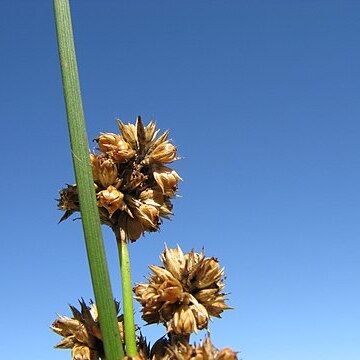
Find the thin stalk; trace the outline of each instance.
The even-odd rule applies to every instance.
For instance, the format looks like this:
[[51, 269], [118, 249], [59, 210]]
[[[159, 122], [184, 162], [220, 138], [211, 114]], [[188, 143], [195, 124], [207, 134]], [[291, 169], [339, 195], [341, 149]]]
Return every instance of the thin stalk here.
[[88, 145], [80, 88], [72, 29], [70, 9], [68, 0], [54, 0], [54, 6], [56, 29], [64, 94], [69, 132], [73, 162], [80, 204], [81, 216], [89, 264], [95, 299], [97, 305], [105, 352], [107, 360], [120, 360], [124, 355], [116, 315], [101, 231], [99, 215], [94, 188], [93, 177], [90, 162]]
[[123, 301], [124, 322], [126, 353], [127, 356], [137, 356], [135, 329], [134, 316], [133, 303], [132, 286], [130, 266], [130, 260], [126, 238], [124, 231], [122, 229], [116, 232], [117, 243], [118, 249], [121, 272]]

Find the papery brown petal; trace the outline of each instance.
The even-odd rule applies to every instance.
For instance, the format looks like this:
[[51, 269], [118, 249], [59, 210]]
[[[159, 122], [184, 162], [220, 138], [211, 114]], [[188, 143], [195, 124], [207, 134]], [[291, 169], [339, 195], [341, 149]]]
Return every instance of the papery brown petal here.
[[123, 137], [128, 144], [130, 145], [133, 150], [137, 150], [138, 146], [137, 141], [137, 130], [135, 125], [131, 124], [129, 124], [125, 125], [122, 121], [118, 120], [118, 125]]
[[169, 132], [167, 129], [163, 134], [159, 136], [159, 138], [154, 141], [151, 145], [148, 151], [148, 154], [151, 154], [154, 149], [164, 142], [168, 140], [167, 139]]
[[177, 248], [173, 249], [168, 249], [166, 245], [165, 246], [165, 250], [161, 257], [161, 261], [162, 261], [166, 269], [167, 269], [171, 272], [173, 276], [180, 280], [182, 276], [182, 271], [184, 270], [186, 262], [185, 259], [184, 255], [180, 247], [178, 246]]
[[147, 146], [147, 150], [153, 141], [154, 141], [159, 130], [156, 130], [156, 126], [155, 122], [151, 120], [145, 128], [145, 138]]
[[159, 279], [162, 282], [169, 279], [173, 278], [173, 275], [167, 270], [158, 266], [154, 266], [150, 265], [149, 268]]

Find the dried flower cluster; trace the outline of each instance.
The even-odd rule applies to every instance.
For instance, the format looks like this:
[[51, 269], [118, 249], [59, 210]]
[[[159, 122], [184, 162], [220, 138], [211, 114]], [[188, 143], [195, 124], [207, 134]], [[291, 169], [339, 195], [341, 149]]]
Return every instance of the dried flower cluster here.
[[[118, 240], [136, 241], [145, 232], [151, 232], [159, 230], [162, 219], [169, 219], [172, 214], [172, 205], [171, 200], [176, 194], [180, 176], [167, 165], [177, 159], [176, 148], [168, 139], [168, 130], [159, 136], [154, 121], [144, 126], [139, 116], [135, 125], [118, 122], [120, 134], [102, 133], [96, 140], [100, 154], [90, 154], [94, 183], [101, 222], [111, 227], [115, 233]], [[207, 258], [202, 250], [200, 254], [193, 250], [184, 254], [180, 247], [170, 249], [166, 247], [160, 258], [163, 266], [149, 266], [151, 273], [146, 283], [139, 283], [134, 287], [135, 299], [141, 304], [142, 318], [148, 324], [160, 323], [166, 326], [166, 335], [157, 340], [152, 347], [141, 334], [136, 336], [136, 349], [128, 352], [138, 354], [134, 357], [124, 355], [124, 360], [237, 360], [237, 354], [229, 348], [218, 350], [212, 343], [209, 335], [198, 345], [190, 343], [190, 334], [207, 328], [211, 317], [219, 317], [223, 311], [230, 308], [226, 303], [226, 295], [223, 291], [225, 274], [215, 257]], [[72, 360], [95, 360], [104, 359], [104, 350], [96, 306], [92, 302], [88, 307], [82, 299], [80, 311], [70, 305], [73, 317], [59, 316], [50, 328], [64, 338], [54, 347], [72, 349]], [[69, 185], [60, 191], [59, 208], [65, 212], [60, 222], [80, 210], [77, 185]], [[125, 339], [124, 332], [123, 315], [117, 317], [121, 339]], [[119, 304], [115, 302], [117, 313], [119, 312]]]
[[[72, 360], [97, 360], [104, 356], [104, 352], [102, 340], [102, 336], [99, 323], [97, 309], [95, 304], [91, 302], [89, 306], [87, 306], [83, 299], [80, 302], [81, 307], [80, 311], [70, 304], [70, 308], [73, 315], [72, 319], [66, 316], [59, 316], [54, 322], [51, 327], [52, 330], [64, 338], [54, 347], [64, 349], [72, 349]], [[123, 315], [118, 315], [118, 324], [122, 340], [124, 338]], [[116, 311], [119, 313], [119, 303], [115, 302]]]
[[[173, 170], [166, 165], [178, 159], [176, 153], [176, 148], [168, 139], [168, 130], [159, 136], [155, 124], [152, 120], [146, 127], [143, 124], [139, 116], [135, 125], [118, 122], [121, 134], [103, 133], [96, 139], [100, 155], [90, 154], [95, 187], [101, 222], [112, 227], [116, 234], [122, 228], [130, 241], [135, 241], [145, 232], [158, 231], [162, 218], [168, 219], [172, 213], [172, 206], [171, 199], [175, 196], [180, 176]], [[60, 221], [66, 219], [73, 213], [80, 210], [76, 185], [69, 185], [60, 191], [59, 208], [66, 212]]]
[[[80, 300], [81, 311], [70, 305], [73, 316], [72, 318], [59, 315], [50, 328], [64, 338], [54, 347], [62, 349], [72, 349], [72, 360], [97, 360], [105, 358], [101, 332], [98, 319], [97, 309], [95, 304], [91, 302], [89, 306], [85, 304], [84, 300]], [[190, 345], [186, 337], [180, 337], [173, 333], [169, 333], [167, 337], [163, 337], [156, 341], [151, 348], [141, 333], [137, 337], [137, 347], [138, 355], [134, 357], [125, 356], [123, 360], [237, 360], [237, 356], [235, 352], [229, 348], [225, 348], [221, 350], [216, 349], [212, 343], [209, 335], [198, 345]], [[118, 320], [121, 338], [124, 339], [123, 315], [119, 315]], [[119, 310], [119, 303], [115, 302], [117, 313]]]
[[160, 259], [164, 266], [149, 266], [152, 273], [147, 283], [137, 284], [134, 289], [136, 298], [142, 306], [142, 317], [148, 324], [157, 323], [162, 323], [167, 327], [167, 331], [182, 335], [196, 332], [201, 329], [207, 328], [210, 316], [219, 317], [223, 310], [230, 309], [225, 303], [225, 294], [221, 292], [224, 288], [223, 278], [224, 270], [220, 268], [216, 258], [205, 258], [204, 253], [196, 253], [193, 249], [190, 253], [184, 254], [179, 246], [171, 250], [166, 247]]
[[154, 345], [151, 350], [150, 359], [155, 360], [237, 360], [237, 353], [230, 348], [226, 348], [219, 350], [215, 348], [211, 341], [209, 334], [198, 346], [195, 344], [191, 345], [186, 341], [174, 341], [164, 338], [159, 339]]

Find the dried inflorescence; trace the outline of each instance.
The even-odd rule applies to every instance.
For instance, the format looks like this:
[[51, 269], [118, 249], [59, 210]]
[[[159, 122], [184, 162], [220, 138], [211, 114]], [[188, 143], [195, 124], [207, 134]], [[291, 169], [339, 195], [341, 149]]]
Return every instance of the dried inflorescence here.
[[[73, 316], [72, 318], [65, 316], [59, 316], [54, 322], [51, 327], [52, 330], [64, 338], [54, 347], [64, 349], [72, 349], [72, 360], [97, 360], [104, 357], [104, 350], [102, 340], [102, 336], [99, 323], [97, 309], [95, 304], [91, 302], [89, 306], [87, 306], [83, 299], [80, 302], [81, 307], [80, 311], [70, 304], [70, 306]], [[123, 315], [118, 315], [118, 324], [122, 340], [124, 338]], [[116, 311], [119, 312], [119, 303], [115, 302]]]
[[[180, 178], [177, 173], [166, 165], [178, 159], [175, 146], [168, 139], [168, 130], [159, 136], [155, 124], [152, 120], [146, 127], [139, 116], [135, 125], [118, 122], [121, 134], [103, 133], [96, 139], [101, 154], [90, 154], [95, 187], [101, 222], [109, 226], [118, 234], [121, 229], [125, 231], [127, 238], [131, 241], [135, 241], [145, 232], [151, 232], [158, 231], [163, 218], [168, 219], [173, 215], [171, 199], [175, 196]], [[76, 185], [69, 185], [60, 191], [59, 208], [65, 212], [60, 221], [65, 219], [75, 212], [80, 210]]]
[[212, 343], [209, 335], [198, 345], [190, 345], [188, 341], [172, 341], [171, 339], [161, 338], [155, 343], [151, 351], [150, 356], [150, 360], [237, 360], [237, 353], [229, 348], [218, 350]]
[[207, 328], [210, 316], [219, 317], [223, 310], [231, 308], [225, 304], [225, 294], [221, 292], [225, 286], [223, 282], [224, 270], [220, 268], [218, 261], [214, 258], [205, 258], [204, 253], [197, 253], [193, 250], [185, 255], [179, 247], [172, 249], [165, 248], [161, 260], [164, 266], [150, 266], [151, 274], [147, 283], [137, 284], [134, 289], [136, 298], [142, 306], [142, 319], [148, 323], [162, 323], [167, 327], [167, 331], [183, 335], [189, 334], [201, 329]]

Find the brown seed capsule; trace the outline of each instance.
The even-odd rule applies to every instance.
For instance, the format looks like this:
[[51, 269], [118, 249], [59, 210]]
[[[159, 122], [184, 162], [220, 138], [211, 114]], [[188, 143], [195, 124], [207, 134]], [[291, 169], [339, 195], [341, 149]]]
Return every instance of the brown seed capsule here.
[[102, 133], [96, 140], [99, 146], [100, 151], [104, 153], [108, 153], [114, 150], [115, 149], [124, 142], [122, 137], [120, 135], [111, 133]]
[[102, 152], [106, 153], [112, 157], [116, 161], [120, 163], [125, 162], [132, 158], [135, 154], [135, 150], [131, 148], [131, 146], [124, 140], [122, 136], [115, 134], [109, 133], [105, 133], [100, 135], [100, 136], [96, 141], [98, 142], [99, 148]]
[[158, 227], [159, 223], [159, 210], [154, 206], [146, 204], [142, 204], [139, 208], [139, 215], [138, 217], [145, 231], [156, 231]]
[[[73, 336], [74, 340], [79, 342], [86, 343], [90, 342], [89, 336], [83, 323], [78, 320], [66, 317], [67, 316], [60, 316], [52, 325], [53, 331], [62, 336], [65, 337]], [[64, 347], [65, 344], [60, 344], [62, 345], [57, 347]]]
[[169, 163], [175, 160], [176, 160], [176, 147], [167, 141], [165, 141], [157, 146], [151, 153], [149, 156], [150, 162], [159, 162], [163, 164], [165, 163]]
[[173, 331], [177, 334], [189, 334], [197, 331], [197, 326], [195, 317], [190, 307], [186, 306], [180, 306], [175, 312], [172, 319], [170, 321], [168, 327], [168, 331]]
[[99, 162], [99, 174], [98, 178], [101, 184], [104, 188], [106, 188], [111, 185], [113, 185], [116, 181], [118, 174], [117, 166], [116, 165], [112, 159], [105, 159]]
[[155, 180], [160, 187], [164, 195], [169, 196], [173, 196], [177, 190], [177, 186], [178, 182], [181, 178], [175, 171], [165, 166], [163, 166], [158, 164], [154, 164], [152, 165], [153, 175], [155, 179]]
[[110, 217], [114, 214], [114, 212], [122, 208], [123, 199], [124, 195], [118, 190], [114, 187], [113, 186], [109, 186], [106, 190], [103, 190], [98, 193], [98, 206], [106, 208], [108, 210]]
[[151, 189], [151, 188], [141, 192], [140, 195], [140, 199], [143, 203], [156, 206], [160, 206], [164, 204], [165, 202], [165, 198], [163, 194], [161, 189], [159, 187], [155, 187], [157, 188]]

